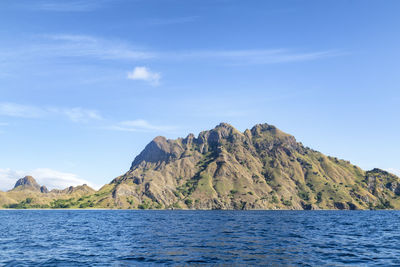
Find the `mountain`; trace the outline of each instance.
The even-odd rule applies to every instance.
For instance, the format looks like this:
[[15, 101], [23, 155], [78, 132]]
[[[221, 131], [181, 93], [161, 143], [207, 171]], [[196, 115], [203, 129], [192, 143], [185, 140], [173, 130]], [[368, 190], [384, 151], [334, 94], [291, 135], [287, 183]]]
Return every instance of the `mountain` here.
[[0, 204], [7, 208], [29, 208], [33, 207], [62, 208], [106, 208], [145, 209], [294, 209], [400, 209], [400, 178], [383, 170], [377, 169], [365, 171], [347, 161], [325, 155], [303, 145], [292, 136], [269, 124], [259, 124], [242, 132], [225, 123], [221, 123], [213, 129], [201, 132], [196, 138], [192, 133], [185, 138], [170, 140], [160, 136], [154, 138], [134, 160], [128, 171], [96, 191], [85, 185], [58, 190], [47, 191], [38, 185], [31, 176], [19, 180], [14, 189], [8, 192], [0, 192]]
[[19, 191], [28, 190], [35, 191], [43, 193], [47, 193], [49, 192], [46, 186], [40, 186], [32, 176], [25, 176], [25, 177], [18, 180], [15, 185], [12, 191]]
[[13, 189], [12, 189], [7, 192], [0, 192], [0, 206], [7, 208], [65, 208], [70, 207], [64, 203], [66, 203], [73, 199], [78, 199], [95, 193], [96, 191], [88, 186], [84, 185], [74, 187], [72, 186], [62, 190], [54, 189], [49, 191], [46, 186], [40, 186], [32, 176], [25, 176], [17, 181]]
[[365, 171], [347, 161], [328, 156], [304, 146], [292, 136], [269, 124], [258, 124], [242, 133], [227, 123], [222, 123], [211, 130], [201, 132], [197, 138], [192, 134], [175, 140], [169, 140], [161, 136], [154, 138], [134, 160], [129, 171], [103, 187], [93, 196], [89, 197], [91, 204], [96, 207], [113, 208], [173, 208], [196, 209], [367, 209], [400, 208], [400, 179], [394, 175], [379, 169]]
[[40, 191], [40, 186], [32, 176], [25, 176], [25, 177], [18, 180], [12, 190], [25, 190]]

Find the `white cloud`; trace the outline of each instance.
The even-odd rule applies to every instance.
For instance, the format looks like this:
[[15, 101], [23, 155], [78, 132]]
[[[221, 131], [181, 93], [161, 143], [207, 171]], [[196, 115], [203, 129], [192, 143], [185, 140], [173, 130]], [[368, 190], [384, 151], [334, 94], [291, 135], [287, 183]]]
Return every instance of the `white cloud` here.
[[74, 108], [70, 109], [64, 109], [63, 112], [69, 119], [75, 122], [85, 121], [90, 120], [98, 120], [102, 119], [102, 118], [97, 111], [93, 110], [88, 110], [80, 108]]
[[169, 132], [173, 131], [176, 127], [166, 126], [156, 125], [152, 124], [145, 120], [139, 119], [137, 120], [125, 121], [121, 122], [109, 128], [112, 130], [124, 131], [137, 132], [155, 132], [159, 131], [164, 132]]
[[95, 110], [85, 109], [77, 107], [78, 108], [50, 108], [49, 111], [51, 111], [55, 113], [56, 114], [64, 115], [65, 116], [70, 120], [74, 122], [87, 122], [91, 120], [101, 120], [102, 118], [98, 111]]
[[147, 68], [142, 66], [137, 66], [139, 67], [135, 67], [133, 71], [128, 73], [127, 78], [133, 80], [142, 80], [150, 83], [151, 85], [156, 86], [158, 85], [161, 78], [161, 74], [156, 72], [152, 72], [151, 70]]
[[49, 116], [54, 115], [59, 116], [63, 116], [74, 122], [86, 122], [92, 120], [101, 120], [102, 118], [98, 111], [89, 109], [85, 109], [80, 107], [68, 108], [42, 107], [35, 106], [29, 105], [25, 105], [14, 103], [0, 103], [0, 115], [12, 117], [29, 118], [37, 118]]
[[388, 171], [400, 177], [400, 170], [399, 169], [389, 168]]
[[5, 191], [9, 190], [13, 188], [17, 180], [25, 176], [30, 175], [34, 177], [37, 182], [41, 185], [45, 185], [49, 190], [54, 189], [62, 189], [66, 188], [70, 186], [75, 186], [79, 185], [86, 184], [98, 190], [99, 186], [80, 178], [75, 174], [62, 172], [46, 168], [39, 168], [30, 171], [26, 171], [6, 169], [0, 169], [0, 190]]
[[17, 180], [21, 177], [19, 173], [19, 172], [9, 169], [0, 169], [0, 190], [5, 191], [9, 190], [13, 188]]

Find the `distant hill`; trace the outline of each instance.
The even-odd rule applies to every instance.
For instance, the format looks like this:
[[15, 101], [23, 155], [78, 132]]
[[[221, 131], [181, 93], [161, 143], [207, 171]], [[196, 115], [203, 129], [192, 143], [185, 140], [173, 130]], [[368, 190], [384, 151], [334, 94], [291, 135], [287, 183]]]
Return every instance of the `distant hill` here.
[[17, 181], [13, 189], [7, 192], [0, 192], [0, 204], [5, 208], [70, 208], [67, 204], [71, 199], [78, 199], [87, 195], [95, 194], [95, 190], [86, 185], [71, 187], [61, 190], [54, 189], [50, 191], [44, 186], [40, 186], [32, 176], [25, 176]]
[[34, 192], [40, 201], [45, 196], [50, 207], [83, 208], [182, 209], [356, 209], [400, 209], [400, 179], [396, 176], [380, 169], [365, 171], [347, 161], [328, 156], [304, 146], [293, 137], [268, 124], [259, 124], [242, 133], [227, 123], [222, 123], [211, 130], [202, 132], [196, 137], [192, 134], [176, 140], [169, 140], [161, 136], [154, 138], [134, 160], [129, 171], [123, 175], [116, 178], [96, 192], [86, 186], [48, 192], [43, 193], [44, 189], [26, 177], [12, 190], [0, 196], [0, 201], [9, 203], [13, 198], [11, 194], [19, 192]]

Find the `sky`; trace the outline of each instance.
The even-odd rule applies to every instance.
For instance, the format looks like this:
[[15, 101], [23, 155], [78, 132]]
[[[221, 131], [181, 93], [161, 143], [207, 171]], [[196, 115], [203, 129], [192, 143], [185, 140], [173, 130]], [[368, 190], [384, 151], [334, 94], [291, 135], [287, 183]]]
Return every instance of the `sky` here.
[[51, 189], [86, 183], [97, 188], [126, 172], [136, 155], [157, 135], [175, 138], [213, 128], [221, 122], [229, 123], [241, 131], [260, 123], [271, 124], [295, 136], [298, 141], [325, 154], [348, 160], [366, 170], [376, 167], [400, 174], [400, 107], [400, 33], [400, 1], [340, 0], [313, 1], [165, 0], [75, 0], [64, 1], [46, 0], [1, 0], [0, 8], [0, 190], [10, 190], [17, 179], [29, 174]]

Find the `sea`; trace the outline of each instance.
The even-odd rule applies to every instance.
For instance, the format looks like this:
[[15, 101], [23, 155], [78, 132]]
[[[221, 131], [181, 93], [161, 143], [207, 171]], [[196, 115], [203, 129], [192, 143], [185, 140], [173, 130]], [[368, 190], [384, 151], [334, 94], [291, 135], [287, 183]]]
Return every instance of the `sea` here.
[[201, 211], [163, 210], [0, 210], [0, 266], [161, 266], [165, 265], [182, 266], [381, 266], [400, 265], [400, 211]]

